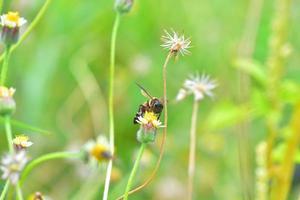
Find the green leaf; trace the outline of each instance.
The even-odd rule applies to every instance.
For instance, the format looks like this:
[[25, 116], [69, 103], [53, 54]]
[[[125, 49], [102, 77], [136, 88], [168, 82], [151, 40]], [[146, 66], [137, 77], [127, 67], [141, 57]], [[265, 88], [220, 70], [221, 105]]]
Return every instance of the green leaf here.
[[294, 104], [298, 102], [299, 102], [300, 98], [300, 86], [296, 83], [292, 81], [287, 80], [282, 83], [281, 82], [280, 89], [280, 97], [283, 102], [288, 103]]
[[266, 76], [266, 72], [264, 71], [265, 67], [260, 63], [257, 61], [252, 60], [248, 59], [236, 59], [233, 66], [238, 69], [247, 74], [253, 78], [262, 85], [265, 86], [266, 84], [267, 77]]
[[270, 111], [270, 103], [268, 101], [267, 97], [265, 93], [265, 91], [257, 89], [253, 89], [251, 95], [251, 106], [254, 110], [254, 111], [257, 116], [262, 116], [266, 114]]
[[[50, 131], [44, 130], [27, 124], [13, 119], [11, 119], [11, 122], [12, 126], [18, 129], [28, 131], [32, 133], [35, 133], [47, 135], [51, 134]], [[4, 124], [4, 118], [2, 117], [0, 117], [0, 123], [3, 124]]]

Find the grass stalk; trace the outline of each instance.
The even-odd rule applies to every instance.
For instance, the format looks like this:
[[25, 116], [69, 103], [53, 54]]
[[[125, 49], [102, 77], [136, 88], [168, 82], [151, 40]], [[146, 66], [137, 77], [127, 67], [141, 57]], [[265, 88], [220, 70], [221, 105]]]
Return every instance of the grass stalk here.
[[0, 196], [0, 200], [5, 200], [6, 195], [8, 191], [10, 183], [8, 179], [5, 183], [5, 184]]
[[0, 85], [4, 86], [5, 85], [5, 81], [7, 76], [8, 69], [8, 65], [10, 56], [10, 51], [11, 47], [10, 46], [6, 46], [5, 49], [4, 55], [4, 59], [1, 71], [0, 80]]
[[299, 121], [300, 117], [300, 101], [295, 108], [295, 109], [290, 127], [292, 131], [292, 135], [288, 138], [287, 144], [287, 148], [284, 157], [284, 159], [280, 168], [278, 181], [278, 186], [276, 191], [276, 195], [274, 195], [274, 199], [277, 200], [284, 200], [288, 199], [288, 196], [291, 184], [293, 172], [294, 172], [294, 165], [295, 157], [297, 153], [298, 147], [300, 143], [300, 125]]
[[[109, 84], [109, 138], [110, 146], [112, 154], [114, 154], [114, 139], [115, 135], [114, 130], [114, 87], [115, 65], [115, 55], [116, 43], [117, 33], [120, 22], [121, 15], [117, 12], [113, 27], [111, 39], [110, 63], [110, 74], [109, 79], [110, 77]], [[113, 159], [111, 159], [108, 164], [105, 181], [104, 191], [103, 196], [103, 200], [107, 200], [109, 191], [110, 181], [113, 163]]]
[[191, 122], [190, 137], [190, 149], [189, 156], [188, 175], [188, 194], [187, 198], [188, 200], [192, 200], [193, 196], [194, 180], [195, 175], [196, 159], [196, 145], [197, 141], [196, 136], [197, 120], [197, 116], [199, 104], [199, 103], [200, 102], [195, 100], [193, 106]]
[[9, 150], [10, 153], [13, 153], [14, 152], [13, 145], [12, 131], [11, 129], [10, 116], [5, 116], [5, 131], [7, 139]]
[[23, 185], [24, 181], [25, 181], [29, 174], [35, 167], [44, 162], [56, 159], [73, 158], [79, 158], [82, 156], [81, 152], [52, 152], [54, 153], [49, 153], [41, 156], [33, 160], [28, 164], [27, 164], [22, 173], [22, 175], [20, 181], [20, 185]]
[[134, 178], [135, 176], [140, 162], [144, 151], [147, 144], [146, 143], [142, 143], [139, 150], [138, 154], [133, 167], [129, 178], [127, 183], [126, 188], [124, 195], [124, 198], [122, 199], [127, 200], [128, 198], [129, 192], [131, 187], [133, 183]]
[[23, 196], [22, 192], [19, 181], [16, 186], [17, 200], [23, 200], [24, 199]]
[[[167, 56], [164, 63], [163, 68], [163, 85], [164, 93], [163, 91], [164, 107], [164, 124], [165, 126], [163, 130], [162, 139], [160, 147], [160, 152], [159, 157], [156, 164], [154, 169], [149, 177], [139, 186], [132, 190], [128, 193], [129, 195], [139, 191], [146, 187], [147, 185], [151, 183], [155, 176], [160, 166], [161, 161], [164, 153], [164, 148], [166, 140], [167, 130], [168, 119], [167, 100], [167, 67], [170, 60], [173, 54], [170, 52]], [[117, 199], [119, 200], [123, 199], [123, 196], [121, 196]]]

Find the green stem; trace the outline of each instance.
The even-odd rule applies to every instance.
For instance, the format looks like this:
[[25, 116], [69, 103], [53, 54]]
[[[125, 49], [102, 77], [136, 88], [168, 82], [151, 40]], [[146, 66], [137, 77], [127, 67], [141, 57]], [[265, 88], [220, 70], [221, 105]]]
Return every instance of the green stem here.
[[190, 151], [189, 156], [188, 175], [188, 200], [192, 200], [193, 195], [194, 179], [195, 174], [196, 158], [196, 136], [197, 120], [197, 116], [199, 103], [198, 101], [194, 101], [193, 109], [192, 114], [191, 122], [190, 137]]
[[9, 180], [7, 180], [1, 194], [0, 199], [0, 200], [4, 200], [7, 192], [9, 188], [9, 183], [10, 185]]
[[[115, 55], [116, 41], [118, 28], [120, 23], [120, 19], [121, 15], [117, 13], [114, 23], [112, 33], [111, 41], [110, 62], [110, 66], [109, 95], [109, 134], [110, 146], [112, 154], [114, 154], [114, 109], [113, 105], [114, 101], [114, 89], [115, 59]], [[113, 160], [110, 160], [108, 164], [106, 175], [104, 191], [103, 196], [103, 200], [107, 200], [109, 191], [111, 172], [112, 170]]]
[[3, 0], [0, 0], [0, 12], [2, 15], [3, 5]]
[[[130, 191], [129, 194], [132, 194], [136, 192], [141, 190], [149, 184], [151, 183], [151, 182], [154, 178], [160, 166], [161, 161], [164, 154], [164, 148], [166, 140], [167, 132], [168, 118], [167, 99], [167, 67], [171, 58], [173, 54], [170, 52], [167, 56], [163, 66], [163, 83], [164, 93], [163, 97], [164, 101], [164, 126], [165, 126], [163, 131], [161, 143], [160, 147], [160, 151], [158, 159], [154, 169], [149, 177], [144, 182], [144, 183]], [[124, 197], [122, 196], [117, 199], [120, 200]]]
[[14, 150], [13, 147], [13, 142], [12, 133], [10, 121], [10, 116], [5, 116], [5, 129], [8, 145], [10, 154], [11, 152], [12, 154]]
[[17, 198], [17, 200], [23, 200], [24, 199], [23, 196], [22, 192], [19, 181], [16, 186]]
[[20, 185], [24, 185], [23, 184], [29, 174], [32, 170], [34, 168], [38, 165], [44, 162], [55, 159], [72, 158], [79, 158], [82, 156], [81, 152], [53, 152], [55, 153], [51, 153], [43, 155], [31, 161], [25, 168], [22, 173], [22, 175], [20, 181]]
[[8, 66], [10, 54], [10, 50], [11, 48], [10, 46], [6, 46], [4, 54], [4, 59], [1, 72], [0, 79], [0, 85], [4, 86], [5, 85], [6, 75], [7, 77]]
[[133, 182], [133, 180], [136, 174], [137, 170], [138, 167], [143, 154], [145, 148], [147, 144], [146, 143], [142, 143], [140, 147], [139, 152], [135, 161], [134, 166], [131, 172], [129, 179], [127, 183], [126, 189], [124, 194], [124, 198], [122, 199], [127, 200], [128, 198], [129, 192]]
[[[28, 36], [31, 32], [36, 26], [44, 15], [50, 4], [52, 0], [46, 0], [42, 7], [32, 22], [24, 33], [20, 38], [17, 43], [12, 46], [11, 48], [11, 52], [13, 52]], [[0, 57], [0, 62], [4, 59], [5, 55], [3, 53]]]

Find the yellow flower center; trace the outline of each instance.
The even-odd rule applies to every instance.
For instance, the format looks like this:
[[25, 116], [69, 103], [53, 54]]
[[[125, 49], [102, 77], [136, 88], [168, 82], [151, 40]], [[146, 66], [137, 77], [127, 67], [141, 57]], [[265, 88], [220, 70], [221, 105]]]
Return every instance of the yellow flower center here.
[[8, 20], [12, 22], [18, 23], [20, 18], [19, 15], [19, 13], [17, 12], [8, 12], [7, 17], [6, 15], [7, 19]]
[[0, 97], [12, 97], [14, 95], [15, 91], [15, 89], [11, 88], [7, 89], [9, 88], [2, 86], [0, 86]]
[[156, 121], [158, 117], [157, 116], [154, 112], [145, 112], [144, 116], [142, 117], [149, 122], [151, 122]]
[[16, 145], [23, 145], [21, 144], [25, 143], [29, 141], [29, 137], [24, 135], [19, 135], [21, 136], [17, 136], [13, 139], [13, 143]]
[[105, 146], [100, 144], [96, 144], [91, 150], [91, 152], [90, 152], [92, 156], [96, 158], [99, 161], [106, 160], [110, 159], [106, 156], [104, 155], [107, 153], [109, 153], [109, 149]]

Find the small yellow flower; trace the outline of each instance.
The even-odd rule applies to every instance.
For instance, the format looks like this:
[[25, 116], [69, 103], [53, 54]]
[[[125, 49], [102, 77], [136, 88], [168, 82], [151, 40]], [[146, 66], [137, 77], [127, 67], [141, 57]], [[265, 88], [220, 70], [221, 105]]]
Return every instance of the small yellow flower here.
[[4, 86], [0, 86], [0, 98], [14, 97], [13, 96], [16, 90], [13, 88], [8, 88]]
[[20, 27], [26, 23], [27, 22], [24, 18], [20, 17], [18, 12], [8, 12], [8, 13], [3, 15], [0, 17], [1, 21], [1, 25], [4, 26], [11, 28]]
[[157, 113], [156, 115], [154, 112], [147, 112], [147, 110], [144, 114], [144, 116], [141, 116], [139, 117], [137, 122], [142, 125], [147, 126], [152, 126], [153, 128], [157, 128], [161, 127], [161, 123], [158, 119]]
[[20, 135], [16, 136], [13, 140], [13, 143], [17, 149], [24, 149], [29, 147], [33, 144], [30, 140], [29, 142], [29, 137], [25, 135]]
[[85, 149], [89, 156], [89, 157], [94, 159], [98, 161], [99, 162], [108, 160], [112, 159], [112, 155], [110, 149], [109, 144], [104, 136], [99, 136], [96, 141], [92, 140], [86, 143], [88, 144], [85, 145]]

